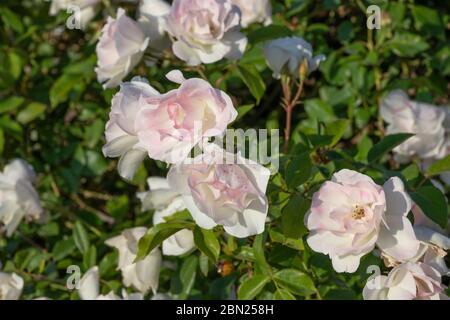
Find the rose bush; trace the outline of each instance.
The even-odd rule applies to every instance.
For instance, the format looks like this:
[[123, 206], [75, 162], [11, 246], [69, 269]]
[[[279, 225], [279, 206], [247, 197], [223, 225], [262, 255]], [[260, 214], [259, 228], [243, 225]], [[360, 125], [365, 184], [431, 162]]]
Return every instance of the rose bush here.
[[48, 300], [275, 299], [393, 299], [447, 300], [449, 289], [449, 202], [450, 142], [448, 16], [445, 1], [376, 1], [381, 11], [380, 28], [367, 29], [366, 1], [141, 0], [73, 1], [2, 0], [0, 10], [0, 299]]

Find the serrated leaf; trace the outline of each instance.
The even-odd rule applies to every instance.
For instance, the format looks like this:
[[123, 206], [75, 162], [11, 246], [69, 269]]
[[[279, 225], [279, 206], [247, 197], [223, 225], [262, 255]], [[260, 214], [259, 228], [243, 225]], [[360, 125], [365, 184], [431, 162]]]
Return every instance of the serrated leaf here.
[[370, 150], [368, 154], [368, 159], [369, 163], [373, 163], [379, 159], [384, 155], [414, 135], [415, 134], [403, 133], [394, 134], [385, 136], [382, 140], [373, 146]]
[[274, 299], [277, 300], [296, 300], [295, 296], [291, 294], [288, 290], [284, 289], [277, 289], [274, 295]]
[[241, 300], [250, 300], [256, 297], [262, 290], [266, 284], [270, 281], [270, 277], [267, 275], [254, 275], [253, 277], [249, 278], [246, 279], [240, 286], [238, 290], [238, 299]]
[[275, 281], [282, 287], [295, 294], [302, 296], [306, 296], [312, 294], [316, 291], [314, 284], [310, 277], [306, 274], [298, 270], [294, 269], [284, 269], [277, 272], [274, 276]]
[[139, 240], [138, 247], [138, 251], [136, 261], [138, 261], [144, 258], [154, 249], [158, 246], [166, 239], [182, 229], [193, 229], [193, 224], [189, 222], [171, 222], [169, 223], [164, 223], [158, 224], [149, 229], [143, 237]]

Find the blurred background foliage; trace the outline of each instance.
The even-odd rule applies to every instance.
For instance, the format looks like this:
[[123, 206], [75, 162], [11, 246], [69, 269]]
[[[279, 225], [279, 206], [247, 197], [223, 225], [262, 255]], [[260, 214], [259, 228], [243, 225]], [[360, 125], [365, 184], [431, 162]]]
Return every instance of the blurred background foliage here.
[[[381, 261], [372, 255], [366, 256], [356, 274], [337, 274], [332, 269], [328, 257], [312, 252], [302, 239], [306, 233], [302, 217], [309, 207], [312, 193], [336, 170], [346, 167], [362, 171], [381, 181], [395, 174], [401, 174], [408, 183], [408, 188], [414, 191], [422, 177], [416, 163], [399, 167], [385, 151], [374, 161], [368, 161], [369, 150], [384, 136], [383, 124], [378, 115], [378, 105], [382, 95], [395, 88], [405, 89], [416, 100], [438, 104], [449, 104], [450, 47], [448, 40], [450, 22], [449, 1], [273, 0], [274, 24], [267, 27], [253, 25], [244, 31], [250, 40], [244, 58], [234, 63], [222, 62], [197, 68], [188, 68], [168, 53], [151, 68], [143, 61], [129, 77], [142, 74], [157, 90], [166, 91], [172, 87], [163, 77], [170, 70], [180, 68], [192, 76], [204, 75], [214, 85], [229, 92], [241, 115], [232, 127], [284, 129], [284, 113], [280, 106], [281, 86], [267, 67], [261, 50], [263, 41], [289, 35], [302, 36], [313, 45], [314, 54], [326, 54], [327, 60], [307, 79], [301, 105], [295, 109], [293, 138], [290, 153], [282, 158], [280, 170], [273, 178], [268, 190], [270, 223], [264, 234], [246, 239], [226, 238], [219, 229], [211, 234], [218, 242], [219, 250], [214, 262], [198, 251], [186, 257], [165, 259], [160, 279], [160, 290], [180, 298], [227, 299], [240, 285], [239, 298], [298, 299], [359, 299], [367, 276], [367, 265], [381, 265]], [[117, 253], [103, 244], [105, 240], [129, 227], [151, 224], [152, 212], [142, 212], [135, 192], [145, 190], [147, 176], [164, 176], [167, 170], [164, 164], [149, 160], [140, 168], [132, 183], [124, 182], [117, 174], [115, 160], [105, 159], [101, 151], [104, 128], [114, 90], [103, 90], [95, 75], [95, 46], [107, 14], [115, 11], [117, 3], [101, 11], [85, 31], [65, 29], [67, 14], [61, 13], [56, 17], [48, 16], [49, 2], [40, 0], [2, 0], [0, 6], [0, 168], [13, 158], [20, 157], [32, 164], [38, 174], [37, 189], [50, 218], [47, 224], [23, 224], [10, 239], [0, 238], [0, 260], [5, 271], [17, 273], [25, 278], [24, 300], [42, 296], [58, 299], [77, 298], [77, 293], [66, 289], [67, 266], [76, 264], [85, 272], [90, 266], [99, 265], [104, 293], [121, 288], [121, 276], [117, 270]], [[368, 30], [366, 26], [366, 7], [376, 3], [382, 10], [382, 26], [380, 30]], [[136, 5], [122, 3], [132, 17]]]

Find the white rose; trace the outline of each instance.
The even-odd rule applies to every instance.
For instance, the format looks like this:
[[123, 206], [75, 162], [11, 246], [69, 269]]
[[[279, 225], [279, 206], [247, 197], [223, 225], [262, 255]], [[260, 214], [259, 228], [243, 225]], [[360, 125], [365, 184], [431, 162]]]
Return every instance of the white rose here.
[[121, 298], [112, 291], [105, 295], [100, 295], [99, 280], [100, 282], [98, 266], [94, 266], [87, 271], [80, 280], [79, 285], [79, 295], [82, 300], [143, 300], [143, 295], [139, 293], [135, 293], [129, 294], [124, 290], [122, 292], [123, 299]]
[[[164, 218], [182, 210], [186, 209], [182, 197], [178, 194], [170, 189], [168, 182], [165, 178], [155, 177], [151, 177], [147, 180], [150, 191], [139, 193], [137, 196], [142, 200], [142, 210], [155, 210], [153, 217], [153, 225], [166, 222]], [[185, 229], [179, 231], [162, 242], [162, 253], [165, 255], [171, 255], [175, 256], [182, 255], [192, 250], [195, 247], [192, 230]]]
[[116, 18], [108, 17], [107, 23], [102, 30], [102, 34], [96, 48], [98, 63], [95, 70], [99, 83], [105, 82], [104, 87], [109, 88], [117, 86], [122, 80], [140, 61], [149, 43], [149, 39], [142, 31], [137, 22], [126, 16], [124, 10], [119, 8], [117, 12]]
[[84, 29], [87, 25], [95, 16], [98, 10], [98, 6], [102, 0], [52, 0], [50, 8], [49, 14], [53, 16], [57, 14], [60, 11], [66, 11], [71, 14], [75, 16], [75, 18], [79, 19], [80, 26]]
[[139, 291], [144, 294], [150, 289], [155, 293], [157, 292], [159, 281], [159, 275], [162, 259], [160, 251], [157, 247], [148, 255], [143, 259], [138, 262], [134, 263], [137, 253], [139, 239], [143, 237], [147, 230], [145, 227], [138, 227], [124, 230], [121, 235], [115, 237], [108, 240], [104, 243], [119, 250], [119, 260], [118, 269], [120, 269], [122, 273], [124, 286], [132, 286]]
[[167, 24], [168, 32], [177, 39], [173, 44], [172, 48], [175, 55], [190, 65], [197, 65], [201, 63], [213, 63], [220, 60], [225, 57], [229, 59], [237, 59], [241, 57], [247, 44], [247, 39], [243, 34], [239, 32], [240, 24], [240, 12], [239, 8], [231, 3], [231, 0], [175, 0], [172, 5], [171, 10], [167, 18]]
[[202, 228], [211, 229], [217, 225], [222, 225], [227, 233], [237, 237], [242, 238], [261, 233], [264, 231], [268, 208], [268, 200], [265, 193], [270, 175], [270, 171], [257, 163], [233, 154], [229, 153], [212, 143], [203, 147], [203, 153], [192, 160], [192, 164], [182, 164], [172, 167], [168, 174], [169, 186], [181, 194], [186, 205], [196, 223]]
[[0, 272], [0, 300], [18, 300], [20, 297], [23, 289], [24, 283], [23, 279], [21, 277], [14, 273], [9, 274], [9, 273]]
[[255, 22], [262, 22], [267, 25], [272, 23], [272, 9], [271, 5], [270, 0], [232, 0], [233, 4], [237, 5], [240, 8], [242, 16], [241, 19], [241, 24], [244, 28]]
[[0, 173], [0, 221], [5, 225], [7, 236], [11, 236], [23, 218], [27, 220], [37, 220], [43, 218], [43, 210], [40, 204], [39, 197], [32, 184], [35, 179], [35, 174], [33, 168], [24, 161], [20, 159], [16, 159], [5, 166], [4, 171]]
[[286, 37], [284, 38], [280, 38], [266, 43], [263, 49], [266, 60], [268, 65], [273, 72], [273, 77], [279, 79], [282, 74], [286, 73], [294, 77], [298, 77], [299, 73], [299, 69], [304, 60], [306, 61], [308, 68], [308, 72], [310, 73], [316, 70], [321, 62], [325, 60], [325, 55], [320, 55], [313, 57], [313, 53], [312, 46], [302, 38], [296, 37]]
[[139, 14], [138, 21], [140, 24], [143, 31], [150, 40], [149, 46], [155, 49], [162, 50], [168, 48], [170, 45], [170, 41], [166, 33], [166, 17], [170, 11], [170, 5], [166, 1], [162, 0], [141, 0], [139, 8]]
[[423, 263], [416, 263], [406, 262], [392, 269], [387, 276], [383, 275], [376, 276], [368, 280], [366, 285], [363, 290], [363, 296], [365, 300], [449, 300], [445, 293], [446, 288], [441, 282], [441, 276], [439, 272], [430, 266]]
[[408, 162], [412, 157], [416, 156], [423, 160], [438, 157], [442, 152], [445, 141], [445, 132], [444, 121], [446, 114], [445, 110], [429, 104], [413, 101], [409, 99], [405, 92], [399, 90], [395, 90], [388, 94], [381, 103], [380, 110], [381, 117], [388, 123], [386, 130], [387, 135], [399, 133], [411, 133], [415, 135], [410, 138], [394, 149], [395, 156], [399, 162]]
[[119, 175], [128, 180], [131, 180], [135, 172], [146, 156], [147, 152], [141, 148], [137, 148], [138, 139], [135, 127], [136, 116], [144, 104], [144, 99], [154, 95], [159, 95], [159, 93], [149, 85], [145, 79], [138, 77], [134, 77], [131, 82], [121, 83], [120, 90], [113, 96], [111, 110], [109, 116], [109, 120], [106, 124], [105, 135], [106, 143], [102, 150], [106, 157], [119, 157], [118, 169]]

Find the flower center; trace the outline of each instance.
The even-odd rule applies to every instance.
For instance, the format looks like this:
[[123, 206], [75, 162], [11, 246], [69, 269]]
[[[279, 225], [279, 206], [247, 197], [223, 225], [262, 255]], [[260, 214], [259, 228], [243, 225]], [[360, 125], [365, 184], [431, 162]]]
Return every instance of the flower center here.
[[361, 218], [365, 217], [365, 210], [363, 206], [357, 205], [356, 206], [352, 212], [352, 218], [356, 220], [363, 219]]

